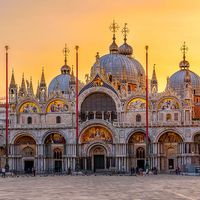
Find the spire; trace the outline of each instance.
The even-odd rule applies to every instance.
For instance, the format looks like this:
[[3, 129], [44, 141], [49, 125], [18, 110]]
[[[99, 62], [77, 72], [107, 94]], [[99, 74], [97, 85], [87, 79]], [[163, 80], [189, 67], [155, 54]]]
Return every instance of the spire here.
[[65, 44], [65, 46], [63, 50], [64, 58], [64, 64], [67, 65], [67, 57], [70, 51], [67, 47], [67, 44]]
[[19, 96], [22, 97], [26, 96], [27, 93], [26, 88], [24, 76], [24, 72], [22, 76], [21, 86], [19, 90]]
[[124, 37], [124, 43], [126, 43], [127, 39], [127, 33], [129, 33], [129, 29], [127, 27], [127, 23], [125, 23], [124, 26], [123, 30], [122, 28], [122, 33]]
[[12, 68], [12, 73], [10, 85], [10, 88], [16, 88], [15, 78], [14, 74], [14, 70]]
[[40, 84], [38, 79], [38, 84], [36, 93], [36, 97], [39, 98], [40, 96]]
[[155, 68], [155, 64], [154, 63], [153, 70], [152, 77], [151, 81], [154, 83], [157, 83], [157, 80]]
[[40, 84], [40, 87], [46, 87], [46, 85], [44, 73], [44, 67], [42, 67], [42, 72]]
[[72, 68], [71, 77], [70, 84], [75, 84], [75, 78], [73, 69], [73, 65], [72, 64]]
[[32, 77], [30, 77], [30, 86], [29, 91], [31, 95], [34, 95], [33, 86], [32, 81]]
[[156, 74], [155, 68], [155, 64], [154, 63], [152, 76], [151, 83], [151, 92], [153, 93], [157, 93], [158, 91], [158, 84]]
[[116, 41], [115, 33], [116, 33], [119, 28], [119, 27], [115, 21], [113, 19], [113, 22], [110, 26], [110, 30], [113, 34], [113, 39], [112, 37], [113, 41], [112, 44], [111, 43], [109, 50], [110, 48], [110, 53], [117, 53], [118, 51], [118, 46], [115, 41]]
[[188, 46], [187, 48], [185, 41], [183, 44], [183, 45], [180, 50], [181, 50], [181, 51], [183, 55], [183, 60], [179, 63], [179, 67], [182, 69], [186, 69], [189, 68], [190, 64], [189, 63], [186, 59], [186, 54], [188, 50]]

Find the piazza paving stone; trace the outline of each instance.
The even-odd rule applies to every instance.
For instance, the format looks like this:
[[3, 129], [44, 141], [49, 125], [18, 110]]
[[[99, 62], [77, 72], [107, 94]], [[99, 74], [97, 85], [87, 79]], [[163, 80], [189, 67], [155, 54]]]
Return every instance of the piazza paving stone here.
[[0, 178], [0, 200], [32, 200], [30, 199], [39, 200], [85, 200], [152, 200], [185, 200], [200, 200], [200, 177], [167, 175], [147, 176], [97, 176], [91, 175], [93, 176], [52, 176], [42, 177], [38, 176], [34, 177], [28, 177]]

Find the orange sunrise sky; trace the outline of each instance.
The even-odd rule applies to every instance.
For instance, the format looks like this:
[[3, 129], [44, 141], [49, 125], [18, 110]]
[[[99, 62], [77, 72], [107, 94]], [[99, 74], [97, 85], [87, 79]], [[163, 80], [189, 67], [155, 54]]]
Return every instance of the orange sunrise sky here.
[[198, 0], [126, 0], [0, 0], [0, 92], [0, 96], [4, 96], [5, 92], [5, 51], [4, 46], [9, 44], [9, 82], [12, 69], [14, 67], [16, 81], [19, 86], [21, 82], [22, 73], [25, 72], [25, 78], [29, 80], [31, 75], [33, 80], [35, 91], [37, 83], [41, 76], [42, 66], [44, 66], [46, 80], [47, 84], [57, 75], [60, 73], [60, 67], [64, 64], [64, 60], [62, 51], [66, 42], [70, 50], [68, 58], [68, 65], [75, 65], [75, 45], [79, 45], [79, 65], [80, 69], [79, 74], [80, 79], [84, 81], [85, 74], [89, 72], [91, 67], [95, 61], [96, 52], [99, 51], [101, 56], [109, 52], [109, 46], [112, 41], [112, 33], [108, 30], [113, 18], [117, 22], [120, 28], [116, 35], [118, 45], [123, 44], [123, 38], [121, 30], [125, 22], [128, 23], [129, 33], [127, 42], [133, 47], [134, 53], [134, 57], [145, 67], [145, 45], [149, 45], [149, 78], [151, 78], [153, 65], [155, 62], [160, 92], [164, 90], [167, 76], [169, 76], [179, 69], [179, 63], [183, 57], [180, 48], [185, 40], [189, 50], [186, 58], [190, 63], [190, 69], [200, 75], [200, 1]]

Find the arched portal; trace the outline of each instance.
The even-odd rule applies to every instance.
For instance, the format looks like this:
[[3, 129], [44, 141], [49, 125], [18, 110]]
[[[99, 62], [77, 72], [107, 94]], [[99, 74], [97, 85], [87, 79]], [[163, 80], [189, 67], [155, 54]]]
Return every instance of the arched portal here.
[[64, 137], [59, 133], [51, 133], [46, 137], [44, 141], [45, 149], [46, 164], [46, 168], [48, 172], [61, 172], [64, 168], [63, 156], [65, 153], [65, 149], [66, 141]]
[[92, 171], [97, 172], [98, 170], [102, 170], [106, 169], [106, 160], [107, 152], [105, 148], [101, 145], [96, 145], [92, 147], [89, 152], [89, 155], [91, 159], [91, 165]]
[[179, 152], [180, 147], [180, 143], [184, 142], [183, 141], [179, 134], [178, 134], [174, 132], [165, 132], [160, 136], [158, 140], [160, 153], [160, 170], [166, 172], [175, 170], [180, 164], [178, 155], [180, 151]]
[[[19, 159], [16, 161], [21, 163], [17, 163], [15, 167], [17, 171], [23, 169], [25, 173], [32, 173], [32, 169], [34, 168], [35, 164], [36, 146], [36, 142], [33, 137], [32, 137], [28, 135], [21, 135], [17, 137], [14, 142], [14, 155], [20, 156], [20, 162]], [[20, 169], [16, 168], [19, 166]]]
[[116, 120], [117, 118], [116, 106], [114, 101], [108, 94], [101, 92], [95, 92], [86, 97], [81, 106], [81, 120], [84, 121], [94, 119], [102, 119], [112, 121]]
[[145, 140], [146, 142], [146, 136], [144, 132], [142, 132], [138, 131], [138, 132], [133, 133], [130, 137], [128, 141], [128, 145], [129, 163], [129, 170], [132, 166], [133, 167], [140, 169], [143, 169], [144, 171], [146, 159], [146, 145]]
[[99, 124], [97, 125], [91, 126], [87, 128], [81, 133], [80, 137], [79, 142], [81, 145], [81, 150], [82, 152], [86, 151], [85, 155], [80, 158], [80, 168], [83, 170], [92, 171], [108, 169], [113, 166], [114, 168], [115, 162], [113, 155], [111, 154], [113, 142], [113, 139], [111, 131], [105, 127]]

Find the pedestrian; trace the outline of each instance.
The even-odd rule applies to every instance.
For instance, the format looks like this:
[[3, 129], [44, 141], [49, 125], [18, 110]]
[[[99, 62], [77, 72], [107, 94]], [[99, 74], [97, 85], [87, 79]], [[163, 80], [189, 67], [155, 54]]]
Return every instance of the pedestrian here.
[[5, 175], [6, 171], [4, 167], [2, 169], [2, 177], [5, 178]]
[[33, 176], [35, 177], [36, 175], [36, 171], [34, 167], [32, 169]]

